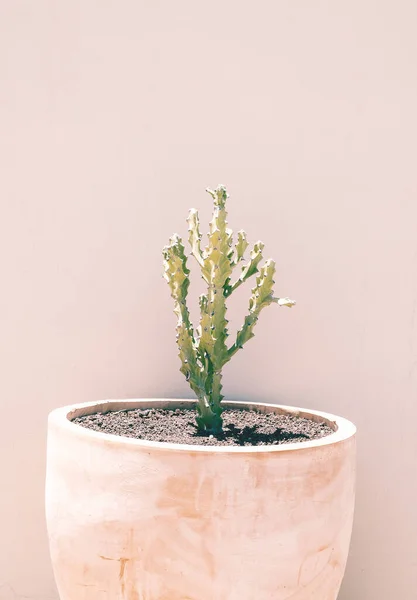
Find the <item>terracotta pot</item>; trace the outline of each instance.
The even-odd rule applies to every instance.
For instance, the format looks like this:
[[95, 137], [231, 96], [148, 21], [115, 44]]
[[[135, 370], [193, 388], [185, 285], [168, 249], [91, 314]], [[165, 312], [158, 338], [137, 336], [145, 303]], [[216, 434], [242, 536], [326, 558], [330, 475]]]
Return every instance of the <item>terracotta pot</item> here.
[[75, 416], [134, 407], [182, 407], [191, 405], [188, 400], [128, 400], [75, 405], [53, 411], [49, 417], [46, 495], [46, 511], [52, 561], [61, 600], [335, 600], [343, 577], [349, 548], [354, 507], [355, 465], [355, 426], [344, 419], [323, 413], [267, 404], [229, 402], [225, 405], [296, 414], [329, 422], [336, 432], [320, 440], [271, 447], [207, 447], [148, 442], [98, 433], [71, 423]]

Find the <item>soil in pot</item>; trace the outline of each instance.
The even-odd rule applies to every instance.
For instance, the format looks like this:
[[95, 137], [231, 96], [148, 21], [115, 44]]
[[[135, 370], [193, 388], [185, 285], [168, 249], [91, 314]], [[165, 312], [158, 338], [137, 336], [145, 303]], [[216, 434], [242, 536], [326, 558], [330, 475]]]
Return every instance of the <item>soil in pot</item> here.
[[275, 445], [299, 442], [304, 442], [321, 438], [334, 432], [326, 422], [317, 422], [307, 418], [284, 414], [258, 412], [253, 410], [227, 409], [223, 412], [224, 432], [220, 435], [209, 435], [198, 432], [195, 421], [195, 409], [137, 409], [133, 409], [87, 415], [75, 418], [73, 422], [83, 427], [104, 433], [144, 440], [182, 444], [214, 446], [254, 446]]

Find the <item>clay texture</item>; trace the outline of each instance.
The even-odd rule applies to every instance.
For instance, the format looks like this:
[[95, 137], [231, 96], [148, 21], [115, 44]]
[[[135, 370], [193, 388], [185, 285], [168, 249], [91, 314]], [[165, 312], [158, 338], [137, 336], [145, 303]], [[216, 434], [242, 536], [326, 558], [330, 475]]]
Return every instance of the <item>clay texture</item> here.
[[[269, 411], [292, 411], [317, 419], [327, 419], [338, 427], [335, 433], [319, 440], [276, 447], [238, 448], [170, 445], [105, 435], [70, 423], [71, 417], [103, 410], [118, 410], [127, 406], [185, 406], [190, 400], [131, 400], [72, 406], [53, 411], [49, 418], [46, 494], [46, 511], [52, 561], [61, 600], [296, 600], [336, 600], [346, 565], [353, 519], [355, 476], [355, 428], [350, 422], [331, 415], [272, 405], [251, 405]], [[241, 403], [225, 403], [238, 407]]]

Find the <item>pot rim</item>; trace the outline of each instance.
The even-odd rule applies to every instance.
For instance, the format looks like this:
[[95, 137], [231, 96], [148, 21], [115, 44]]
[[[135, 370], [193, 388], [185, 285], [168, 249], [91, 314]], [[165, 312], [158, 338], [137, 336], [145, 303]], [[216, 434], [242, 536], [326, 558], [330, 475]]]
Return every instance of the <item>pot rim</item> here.
[[345, 418], [325, 412], [277, 404], [246, 401], [224, 401], [223, 406], [231, 408], [246, 408], [258, 410], [265, 412], [279, 412], [285, 414], [323, 420], [335, 430], [332, 434], [315, 440], [277, 445], [253, 446], [211, 446], [184, 444], [177, 444], [170, 442], [158, 442], [131, 438], [98, 432], [73, 423], [72, 418], [97, 412], [107, 412], [129, 408], [166, 408], [170, 403], [174, 408], [191, 406], [197, 402], [193, 399], [167, 398], [145, 398], [141, 399], [119, 399], [89, 402], [70, 405], [55, 409], [48, 416], [48, 425], [56, 426], [67, 433], [85, 440], [89, 438], [93, 442], [115, 446], [119, 445], [174, 452], [189, 452], [213, 454], [223, 453], [242, 454], [249, 454], [302, 451], [316, 447], [320, 447], [338, 443], [355, 436], [356, 428], [354, 424]]

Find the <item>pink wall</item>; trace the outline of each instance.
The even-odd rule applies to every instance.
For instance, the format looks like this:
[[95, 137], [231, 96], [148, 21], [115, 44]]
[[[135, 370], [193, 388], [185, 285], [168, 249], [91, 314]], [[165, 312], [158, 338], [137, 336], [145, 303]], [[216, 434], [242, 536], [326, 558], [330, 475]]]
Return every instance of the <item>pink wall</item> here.
[[[414, 600], [417, 587], [417, 436], [414, 429], [417, 416], [417, 64], [417, 3], [412, 0], [291, 1], [237, 2], [76, 0], [72, 2], [4, 0], [0, 4], [0, 316], [1, 399], [0, 600], [56, 600], [48, 558], [43, 511], [43, 497], [46, 415], [51, 408], [68, 403], [111, 397], [189, 395], [178, 369], [171, 299], [161, 275], [161, 248], [174, 230], [184, 234], [187, 209], [196, 204], [206, 219], [210, 200], [203, 187], [225, 182], [230, 189], [230, 226], [247, 230], [250, 240], [263, 239], [278, 265], [277, 292], [299, 300], [292, 312], [270, 307], [258, 326], [257, 336], [227, 370], [225, 384], [229, 396], [292, 403], [339, 413], [354, 420], [360, 429], [357, 517], [348, 571], [340, 600]], [[240, 322], [247, 299], [247, 288], [236, 303], [232, 328]]]

